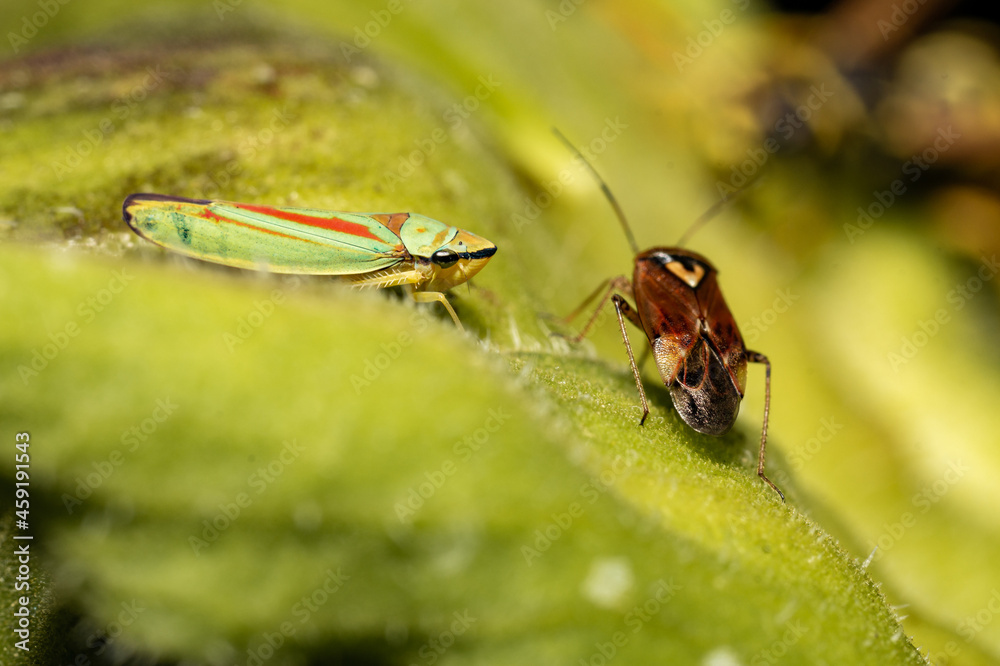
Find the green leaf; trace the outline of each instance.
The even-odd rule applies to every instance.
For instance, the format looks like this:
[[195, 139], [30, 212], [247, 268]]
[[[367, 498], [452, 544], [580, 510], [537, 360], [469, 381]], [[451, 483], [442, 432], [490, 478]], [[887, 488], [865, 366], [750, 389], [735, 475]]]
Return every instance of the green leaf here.
[[[780, 651], [799, 661], [821, 653], [832, 661], [856, 663], [921, 663], [877, 587], [819, 526], [760, 483], [743, 455], [752, 437], [704, 438], [683, 427], [658, 390], [650, 420], [641, 429], [628, 374], [571, 354], [490, 352], [425, 313], [378, 297], [325, 288], [276, 293], [283, 288], [172, 270], [5, 248], [3, 252], [3, 309], [19, 315], [3, 332], [4, 424], [30, 423], [37, 490], [53, 503], [44, 545], [52, 551], [61, 580], [78, 581], [74, 596], [101, 625], [125, 614], [120, 642], [180, 658], [241, 660], [287, 628], [283, 650], [351, 653], [373, 649], [414, 661], [450, 631], [457, 633], [447, 661], [515, 662], [541, 653], [568, 662], [611, 648], [625, 661], [670, 660], [688, 662], [729, 653], [745, 660]], [[100, 298], [117, 272], [128, 282], [88, 324], [79, 305]], [[237, 333], [242, 319], [252, 328], [231, 352], [222, 336]], [[78, 322], [78, 334], [60, 338], [61, 323]], [[37, 350], [45, 362], [36, 375], [26, 372]], [[476, 620], [458, 636], [455, 613]]]

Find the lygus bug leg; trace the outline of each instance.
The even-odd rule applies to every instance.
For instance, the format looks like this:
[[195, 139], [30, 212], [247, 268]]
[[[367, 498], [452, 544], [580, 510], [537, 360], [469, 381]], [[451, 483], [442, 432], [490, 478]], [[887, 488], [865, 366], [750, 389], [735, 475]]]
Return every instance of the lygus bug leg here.
[[649, 413], [648, 402], [641, 381], [639, 368], [635, 361], [633, 353], [624, 322], [625, 317], [634, 325], [642, 330], [642, 324], [637, 313], [617, 291], [632, 295], [632, 286], [624, 276], [619, 276], [605, 281], [580, 304], [574, 311], [564, 318], [564, 322], [569, 323], [604, 291], [603, 295], [589, 320], [578, 335], [570, 339], [574, 343], [578, 343], [584, 338], [593, 326], [610, 296], [613, 302], [632, 370], [640, 397], [643, 410], [643, 414], [640, 420], [642, 426]]
[[[631, 296], [632, 292], [631, 285], [624, 276], [618, 276], [605, 281], [572, 312], [563, 319], [564, 323], [569, 323], [582, 311], [604, 290], [604, 294], [587, 323], [576, 337], [569, 339], [574, 343], [580, 342], [590, 331], [608, 300], [615, 291], [619, 291]], [[641, 327], [636, 318], [630, 316], [629, 319]]]
[[610, 278], [602, 281], [594, 291], [584, 299], [582, 303], [570, 313], [564, 317], [560, 318], [563, 323], [568, 325], [591, 303], [604, 291], [605, 294], [602, 300], [602, 306], [604, 301], [613, 288], [608, 286], [611, 281]]
[[746, 354], [748, 362], [761, 363], [765, 365], [765, 403], [762, 429], [759, 453], [757, 474], [762, 479], [776, 491], [783, 502], [785, 502], [785, 497], [781, 490], [765, 475], [765, 454], [768, 422], [769, 418], [771, 367], [769, 360], [766, 356], [758, 352], [747, 350]]
[[[611, 292], [611, 288], [607, 287], [611, 279], [607, 279], [602, 281], [594, 291], [584, 299], [582, 303], [570, 313], [562, 318], [555, 315], [546, 313], [541, 316], [548, 320], [558, 322], [568, 327], [572, 322], [601, 292], [606, 290], [605, 296], [602, 300], [602, 306], [604, 301]], [[588, 325], [584, 327], [584, 331], [576, 336], [570, 337], [558, 332], [550, 332], [550, 335], [557, 337], [570, 339], [574, 343], [578, 343], [585, 335], [591, 324], [589, 321]]]
[[638, 366], [641, 372], [645, 365], [651, 353], [651, 348], [647, 346], [644, 350], [638, 362]]
[[622, 335], [640, 398], [643, 410], [643, 414], [640, 420], [640, 426], [644, 424], [645, 419], [648, 417], [649, 411], [648, 403], [644, 389], [641, 380], [640, 372], [635, 360], [626, 329], [623, 316], [628, 318], [631, 322], [641, 328], [641, 322], [639, 322], [637, 313], [632, 309], [622, 296], [616, 294], [611, 298], [614, 304]]

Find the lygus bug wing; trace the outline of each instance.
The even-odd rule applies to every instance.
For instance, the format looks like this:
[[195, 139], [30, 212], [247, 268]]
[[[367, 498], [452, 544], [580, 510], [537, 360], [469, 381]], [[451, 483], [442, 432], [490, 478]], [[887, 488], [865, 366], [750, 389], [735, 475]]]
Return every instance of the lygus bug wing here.
[[718, 286], [716, 269], [702, 255], [678, 248], [654, 248], [636, 256], [633, 286], [639, 318], [652, 345], [655, 360], [662, 379], [670, 391], [675, 408], [684, 421], [695, 430], [704, 434], [719, 435], [726, 433], [735, 421], [745, 389], [747, 361], [741, 336]]
[[675, 408], [684, 421], [695, 430], [703, 434], [722, 435], [729, 431], [736, 420], [742, 397], [734, 383], [728, 369], [717, 352], [703, 337], [688, 357], [674, 384], [668, 386]]

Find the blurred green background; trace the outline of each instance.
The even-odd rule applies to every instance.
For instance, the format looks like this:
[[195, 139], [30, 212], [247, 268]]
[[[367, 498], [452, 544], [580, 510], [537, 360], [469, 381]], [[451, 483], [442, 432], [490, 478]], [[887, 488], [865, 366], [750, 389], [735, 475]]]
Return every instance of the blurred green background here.
[[[387, 1], [342, 2], [221, 0], [144, 4], [105, 0], [6, 0], [0, 9], [0, 427], [8, 456], [3, 464], [2, 605], [16, 608], [14, 534], [31, 533], [31, 653], [15, 648], [13, 612], [4, 617], [0, 663], [371, 664], [556, 663], [801, 664], [1000, 664], [1000, 493], [998, 308], [1000, 73], [995, 27], [941, 3], [842, 2], [813, 15], [789, 15], [760, 3], [575, 0], [486, 3]], [[134, 191], [341, 210], [419, 212], [490, 238], [500, 250], [481, 274], [449, 296], [470, 333], [462, 337], [443, 313], [385, 293], [353, 292], [326, 280], [281, 280], [182, 261], [140, 241], [121, 222], [120, 201]], [[763, 370], [752, 366], [738, 426], [723, 439], [696, 435], [679, 420], [650, 362], [644, 369], [653, 412], [644, 427], [614, 317], [607, 312], [588, 341], [574, 347], [552, 332], [571, 333], [545, 315], [569, 313], [603, 278], [632, 272], [628, 246], [601, 191], [550, 132], [555, 125], [582, 148], [620, 200], [641, 246], [668, 245], [723, 195], [753, 184], [687, 244], [711, 259], [748, 347], [766, 353], [774, 364], [768, 473], [789, 495], [785, 506], [754, 475], [763, 399]], [[14, 524], [14, 435], [31, 433], [31, 505], [27, 531]]]

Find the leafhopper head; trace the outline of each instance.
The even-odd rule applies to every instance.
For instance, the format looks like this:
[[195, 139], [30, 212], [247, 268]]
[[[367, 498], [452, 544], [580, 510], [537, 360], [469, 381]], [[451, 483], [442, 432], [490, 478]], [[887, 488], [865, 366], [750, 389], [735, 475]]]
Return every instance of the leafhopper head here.
[[399, 230], [399, 236], [413, 260], [416, 270], [420, 271], [422, 278], [414, 287], [421, 291], [444, 291], [467, 281], [481, 270], [498, 249], [493, 243], [471, 232], [419, 215], [411, 214]]
[[496, 252], [496, 246], [489, 241], [465, 230], [458, 230], [457, 234], [447, 243], [436, 250], [426, 259], [429, 265], [428, 280], [422, 289], [430, 291], [444, 291], [467, 281], [479, 272]]

